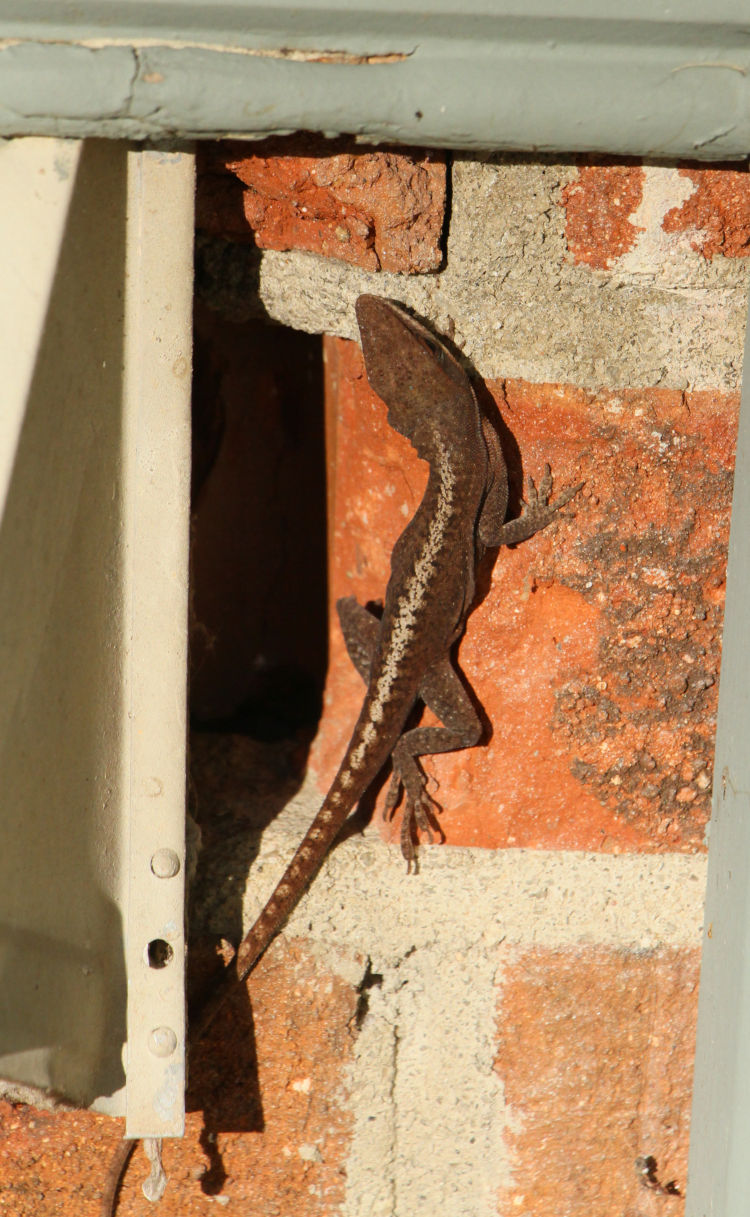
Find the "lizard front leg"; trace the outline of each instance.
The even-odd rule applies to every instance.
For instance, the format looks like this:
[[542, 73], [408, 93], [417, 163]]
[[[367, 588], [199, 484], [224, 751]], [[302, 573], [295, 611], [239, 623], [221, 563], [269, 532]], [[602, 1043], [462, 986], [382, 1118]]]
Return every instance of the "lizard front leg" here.
[[527, 478], [527, 500], [523, 503], [520, 516], [504, 523], [483, 510], [478, 521], [478, 534], [483, 544], [488, 548], [504, 545], [513, 545], [527, 539], [550, 524], [558, 515], [560, 511], [578, 492], [583, 486], [582, 482], [566, 490], [552, 503], [548, 502], [552, 487], [552, 478], [550, 466], [546, 464], [542, 480], [537, 488], [532, 477]]

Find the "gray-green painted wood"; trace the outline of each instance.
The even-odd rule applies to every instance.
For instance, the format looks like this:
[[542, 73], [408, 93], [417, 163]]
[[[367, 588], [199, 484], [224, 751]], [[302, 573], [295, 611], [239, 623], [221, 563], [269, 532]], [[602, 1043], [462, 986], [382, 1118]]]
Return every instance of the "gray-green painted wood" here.
[[[686, 1217], [746, 1217], [750, 1207], [750, 647], [748, 643], [748, 606], [750, 602], [750, 378], [744, 380], [735, 472], [715, 761], [714, 793], [710, 835], [707, 891], [701, 975]], [[750, 367], [750, 315], [745, 346], [745, 367]]]
[[388, 0], [372, 5], [355, 0], [338, 7], [315, 0], [290, 5], [219, 2], [184, 3], [94, 0], [62, 8], [56, 0], [0, 0], [0, 134], [46, 134], [164, 139], [173, 136], [261, 135], [307, 129], [333, 135], [344, 132], [372, 140], [467, 148], [538, 149], [714, 159], [745, 156], [750, 150], [750, 16], [742, 0], [684, 0], [676, 6], [644, 0], [622, 5], [593, 0], [561, 3], [521, 0], [433, 0], [424, 7]]

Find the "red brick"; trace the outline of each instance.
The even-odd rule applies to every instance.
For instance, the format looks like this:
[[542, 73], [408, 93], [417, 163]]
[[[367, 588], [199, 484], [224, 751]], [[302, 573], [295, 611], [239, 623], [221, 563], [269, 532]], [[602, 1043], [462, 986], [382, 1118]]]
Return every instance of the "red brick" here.
[[[709, 805], [737, 398], [713, 393], [682, 394], [665, 390], [589, 393], [568, 386], [490, 385], [522, 454], [524, 471], [538, 476], [549, 459], [559, 488], [585, 478], [572, 521], [561, 521], [516, 549], [499, 553], [487, 590], [488, 569], [483, 568], [479, 591], [486, 596], [469, 620], [459, 662], [492, 723], [492, 738], [479, 748], [427, 759], [426, 770], [435, 777], [447, 841], [457, 844], [644, 851], [701, 849]], [[338, 387], [331, 404], [333, 470], [331, 598], [354, 593], [362, 603], [383, 597], [393, 542], [418, 504], [427, 473], [407, 442], [388, 428], [385, 409], [366, 384], [357, 346], [332, 339], [327, 346], [329, 383]], [[346, 655], [334, 618], [325, 711], [312, 760], [324, 788], [340, 760], [364, 690]]]
[[726, 257], [746, 257], [750, 252], [750, 176], [746, 165], [741, 168], [737, 167], [708, 168], [684, 167], [678, 171], [695, 184], [695, 190], [682, 205], [669, 211], [663, 221], [664, 232], [693, 232], [692, 247], [708, 259], [720, 254]]
[[522, 1213], [527, 1217], [592, 1217], [674, 1215], [683, 1213], [684, 1199], [651, 1192], [642, 1185], [634, 1166], [637, 1156], [656, 1158], [658, 1180], [664, 1185], [673, 1181], [684, 1198], [686, 1178], [699, 960], [699, 951], [666, 949], [632, 953], [590, 948], [585, 950], [520, 950], [505, 970], [498, 1011], [499, 1043], [496, 1066], [503, 1083], [511, 1131], [506, 1133], [513, 1183], [500, 1197], [499, 1213], [504, 1217]]
[[639, 233], [645, 231], [631, 222], [630, 217], [640, 204], [643, 185], [643, 170], [640, 165], [627, 164], [623, 165], [584, 165], [579, 168], [577, 179], [561, 191], [566, 213], [565, 231], [568, 248], [575, 262], [597, 269], [606, 269], [618, 258], [632, 249]]
[[[562, 190], [562, 201], [566, 211], [566, 240], [574, 262], [605, 270], [618, 258], [632, 249], [641, 227], [633, 224], [630, 218], [641, 202], [644, 172], [640, 164], [580, 165], [576, 180]], [[718, 254], [729, 257], [744, 257], [750, 253], [750, 176], [747, 165], [715, 167], [685, 166], [676, 171], [694, 184], [694, 190], [684, 202], [668, 211], [661, 222], [664, 233], [690, 233], [692, 248], [708, 259]]]
[[[247, 144], [221, 144], [203, 155], [197, 218], [202, 228], [229, 236], [252, 232], [259, 248], [280, 250], [299, 249], [334, 257], [368, 269], [420, 273], [435, 270], [442, 264], [441, 238], [446, 200], [446, 163], [442, 152], [361, 149], [349, 142], [294, 137]], [[228, 175], [243, 183], [244, 226], [238, 215], [239, 196]]]
[[86, 1112], [56, 1113], [0, 1101], [0, 1214], [9, 1217], [80, 1217], [99, 1217], [102, 1186], [108, 1160], [119, 1139], [120, 1129], [119, 1122]]

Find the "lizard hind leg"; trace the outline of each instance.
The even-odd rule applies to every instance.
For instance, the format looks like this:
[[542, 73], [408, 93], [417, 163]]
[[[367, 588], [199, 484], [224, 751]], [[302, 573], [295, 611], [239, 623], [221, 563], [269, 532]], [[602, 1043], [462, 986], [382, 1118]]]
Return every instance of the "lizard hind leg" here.
[[401, 799], [402, 791], [406, 791], [406, 802], [401, 827], [400, 842], [401, 852], [407, 863], [407, 874], [418, 869], [416, 842], [419, 832], [423, 832], [432, 845], [437, 834], [442, 842], [446, 838], [436, 818], [442, 809], [426, 790], [427, 779], [414, 757], [408, 754], [397, 759], [395, 750], [392, 758], [394, 771], [388, 789], [383, 815], [383, 819], [390, 820]]
[[392, 752], [393, 774], [386, 801], [385, 814], [389, 817], [397, 805], [402, 791], [407, 795], [401, 834], [401, 849], [409, 870], [416, 869], [415, 838], [423, 831], [431, 843], [437, 833], [445, 841], [445, 836], [436, 818], [442, 809], [426, 790], [427, 779], [416, 757], [459, 750], [474, 746], [481, 737], [481, 721], [464, 687], [449, 661], [445, 660], [431, 668], [424, 678], [419, 690], [419, 696], [444, 725], [440, 727], [420, 727], [404, 732]]
[[380, 628], [380, 619], [359, 603], [353, 595], [338, 599], [336, 605], [342, 632], [349, 657], [352, 663], [365, 683], [369, 680], [372, 658], [377, 644]]
[[[402, 753], [397, 763], [394, 749], [393, 760], [394, 770], [386, 798], [384, 818], [391, 819], [405, 789], [408, 798], [401, 831], [401, 849], [410, 870], [416, 866], [415, 830], [423, 831], [431, 843], [436, 833], [443, 836], [435, 817], [442, 809], [425, 791], [426, 778], [412, 754]], [[377, 643], [381, 620], [351, 596], [339, 599], [336, 605], [345, 642], [350, 659], [364, 681], [368, 682], [373, 654]]]
[[[419, 689], [419, 697], [445, 726], [439, 727], [420, 727], [403, 732], [392, 752], [393, 773], [386, 797], [384, 818], [390, 820], [404, 793], [405, 801], [400, 843], [409, 873], [417, 868], [416, 844], [420, 833], [432, 844], [437, 836], [442, 841], [445, 837], [437, 818], [442, 808], [426, 790], [427, 778], [417, 758], [426, 755], [468, 748], [477, 743], [481, 734], [481, 722], [466, 691], [447, 658], [431, 668], [425, 675]], [[368, 681], [372, 656], [376, 646], [380, 628], [380, 620], [350, 595], [337, 601], [337, 609], [349, 656], [364, 681]]]

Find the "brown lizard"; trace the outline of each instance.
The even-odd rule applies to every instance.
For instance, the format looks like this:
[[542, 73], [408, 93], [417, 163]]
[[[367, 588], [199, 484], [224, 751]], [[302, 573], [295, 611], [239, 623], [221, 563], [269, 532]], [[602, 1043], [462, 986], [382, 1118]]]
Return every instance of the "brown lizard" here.
[[[529, 478], [528, 500], [520, 517], [505, 523], [508, 501], [508, 476], [497, 433], [481, 413], [467, 373], [447, 345], [399, 305], [371, 295], [361, 295], [355, 304], [368, 382], [387, 405], [389, 425], [408, 438], [429, 467], [428, 485], [417, 511], [394, 546], [382, 615], [379, 619], [349, 596], [337, 604], [347, 650], [367, 685], [363, 705], [341, 765], [319, 811], [259, 917], [240, 944], [233, 963], [191, 1022], [190, 1043], [199, 1039], [234, 986], [245, 979], [311, 883], [348, 816], [390, 757], [394, 770], [385, 805], [388, 815], [406, 794], [400, 846], [411, 870], [418, 830], [431, 837], [437, 806], [426, 790], [426, 779], [417, 757], [471, 747], [480, 740], [481, 722], [451, 663], [450, 651], [462, 633], [474, 596], [476, 567], [487, 548], [518, 543], [547, 525], [581, 487], [572, 487], [550, 505], [551, 476], [548, 465], [538, 491]], [[112, 1166], [103, 1215], [110, 1217], [131, 1146], [126, 1142]], [[425, 703], [444, 725], [403, 730], [416, 701]]]

